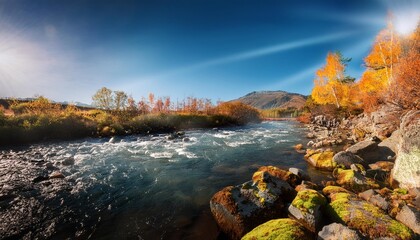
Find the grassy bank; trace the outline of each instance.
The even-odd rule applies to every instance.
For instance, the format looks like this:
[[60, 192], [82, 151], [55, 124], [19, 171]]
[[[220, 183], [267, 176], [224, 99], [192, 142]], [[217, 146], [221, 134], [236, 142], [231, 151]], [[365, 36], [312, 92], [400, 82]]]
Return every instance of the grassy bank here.
[[196, 113], [179, 113], [175, 112], [139, 114], [138, 112], [128, 111], [106, 111], [97, 109], [89, 110], [82, 110], [72, 106], [68, 106], [64, 108], [51, 103], [47, 100], [42, 98], [31, 103], [14, 107], [14, 114], [6, 116], [3, 111], [0, 111], [0, 146], [22, 144], [53, 140], [68, 140], [86, 137], [106, 137], [122, 135], [137, 134], [167, 133], [182, 130], [197, 128], [208, 128], [234, 126], [260, 121], [258, 111], [250, 109], [249, 107], [236, 104], [225, 106], [219, 109], [215, 109], [212, 114]]

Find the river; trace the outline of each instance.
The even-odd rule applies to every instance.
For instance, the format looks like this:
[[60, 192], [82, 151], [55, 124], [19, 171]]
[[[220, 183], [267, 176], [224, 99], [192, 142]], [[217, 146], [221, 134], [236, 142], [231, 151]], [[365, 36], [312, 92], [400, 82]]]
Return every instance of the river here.
[[[285, 121], [273, 121], [236, 128], [186, 131], [185, 137], [168, 140], [166, 135], [121, 137], [116, 143], [109, 143], [107, 139], [86, 139], [68, 142], [44, 143], [10, 149], [2, 149], [0, 153], [0, 216], [3, 223], [0, 224], [0, 235], [12, 238], [35, 237], [61, 239], [65, 238], [118, 239], [216, 239], [219, 233], [209, 209], [209, 201], [214, 193], [226, 186], [240, 184], [251, 179], [253, 173], [261, 165], [272, 165], [285, 168], [296, 167], [305, 170], [316, 183], [325, 178], [326, 174], [315, 170], [307, 165], [302, 155], [295, 152], [293, 148], [295, 144], [305, 142], [304, 127], [298, 123]], [[53, 179], [47, 179], [52, 172], [59, 172], [63, 175]]]

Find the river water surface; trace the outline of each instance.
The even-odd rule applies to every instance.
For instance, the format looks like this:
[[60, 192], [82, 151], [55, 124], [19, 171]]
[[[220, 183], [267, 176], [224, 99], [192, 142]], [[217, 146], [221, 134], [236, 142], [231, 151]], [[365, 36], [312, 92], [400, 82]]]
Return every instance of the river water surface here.
[[[308, 167], [302, 156], [293, 150], [292, 146], [305, 141], [303, 126], [295, 122], [265, 122], [244, 127], [213, 130], [196, 130], [186, 131], [185, 139], [167, 140], [166, 135], [144, 136], [127, 136], [114, 143], [108, 143], [106, 139], [88, 139], [70, 142], [46, 143], [1, 151], [0, 180], [0, 212], [2, 221], [7, 221], [9, 226], [3, 226], [0, 230], [9, 231], [9, 236], [30, 237], [42, 236], [59, 239], [76, 237], [98, 239], [214, 239], [218, 237], [218, 230], [209, 210], [209, 201], [214, 193], [226, 186], [240, 184], [251, 179], [253, 173], [261, 165], [272, 165], [286, 168], [294, 166], [307, 171], [315, 183], [326, 177], [321, 173]], [[66, 177], [49, 180], [45, 177], [56, 171], [60, 172]], [[21, 169], [17, 174], [11, 174], [11, 163], [16, 165], [12, 169]], [[24, 178], [30, 178], [31, 185], [26, 184]], [[26, 220], [28, 212], [33, 220]], [[32, 166], [33, 172], [24, 168]], [[22, 161], [15, 164], [17, 158]], [[17, 234], [10, 234], [12, 230]], [[25, 216], [19, 217], [19, 213]]]

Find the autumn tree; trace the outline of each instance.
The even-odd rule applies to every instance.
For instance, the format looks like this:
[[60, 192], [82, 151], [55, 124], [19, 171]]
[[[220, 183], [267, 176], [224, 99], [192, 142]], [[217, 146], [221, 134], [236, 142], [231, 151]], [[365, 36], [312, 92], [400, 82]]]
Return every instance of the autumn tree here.
[[93, 105], [99, 108], [105, 109], [108, 110], [112, 109], [114, 104], [113, 92], [112, 90], [105, 87], [102, 87], [102, 88], [98, 90], [92, 98], [93, 102]]
[[381, 31], [377, 36], [369, 54], [364, 60], [365, 65], [367, 69], [363, 74], [358, 84], [359, 94], [359, 98], [363, 106], [364, 110], [369, 112], [375, 110], [379, 104], [385, 101], [386, 96], [393, 92], [395, 89], [390, 87], [391, 83], [395, 85], [394, 80], [395, 71], [394, 69], [400, 60], [401, 50], [401, 44], [400, 37], [395, 33], [391, 24], [389, 24], [387, 28]]
[[349, 106], [352, 102], [350, 93], [353, 86], [354, 78], [349, 77], [345, 73], [345, 69], [348, 63], [352, 59], [345, 58], [338, 52], [333, 53], [329, 52], [326, 58], [326, 64], [316, 72], [316, 77], [314, 81], [314, 87], [311, 94], [314, 101], [319, 104], [335, 104], [337, 108]]
[[114, 102], [115, 110], [119, 111], [124, 110], [127, 104], [128, 97], [126, 93], [122, 91], [114, 91]]
[[419, 86], [420, 80], [420, 21], [414, 32], [405, 39], [403, 39], [402, 50], [399, 63], [395, 67], [395, 75], [394, 80], [391, 84], [390, 89], [391, 89], [388, 100], [389, 101], [407, 109], [420, 109], [420, 90]]

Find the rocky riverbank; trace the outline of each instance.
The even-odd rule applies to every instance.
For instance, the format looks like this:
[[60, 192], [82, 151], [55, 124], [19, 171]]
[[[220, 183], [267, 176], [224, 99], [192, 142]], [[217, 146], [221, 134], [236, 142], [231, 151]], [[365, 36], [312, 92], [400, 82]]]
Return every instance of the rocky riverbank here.
[[233, 239], [259, 239], [263, 238], [298, 239], [420, 239], [420, 234], [420, 111], [404, 111], [384, 105], [379, 111], [343, 120], [316, 115], [308, 126], [308, 143], [295, 146], [296, 151], [305, 153], [305, 159], [308, 163], [321, 171], [330, 171], [333, 180], [318, 184], [312, 183], [305, 173], [297, 169], [284, 170], [271, 166], [262, 167], [253, 175], [251, 180], [240, 185], [227, 187], [215, 194], [210, 202], [210, 207], [216, 221], [223, 232]]

